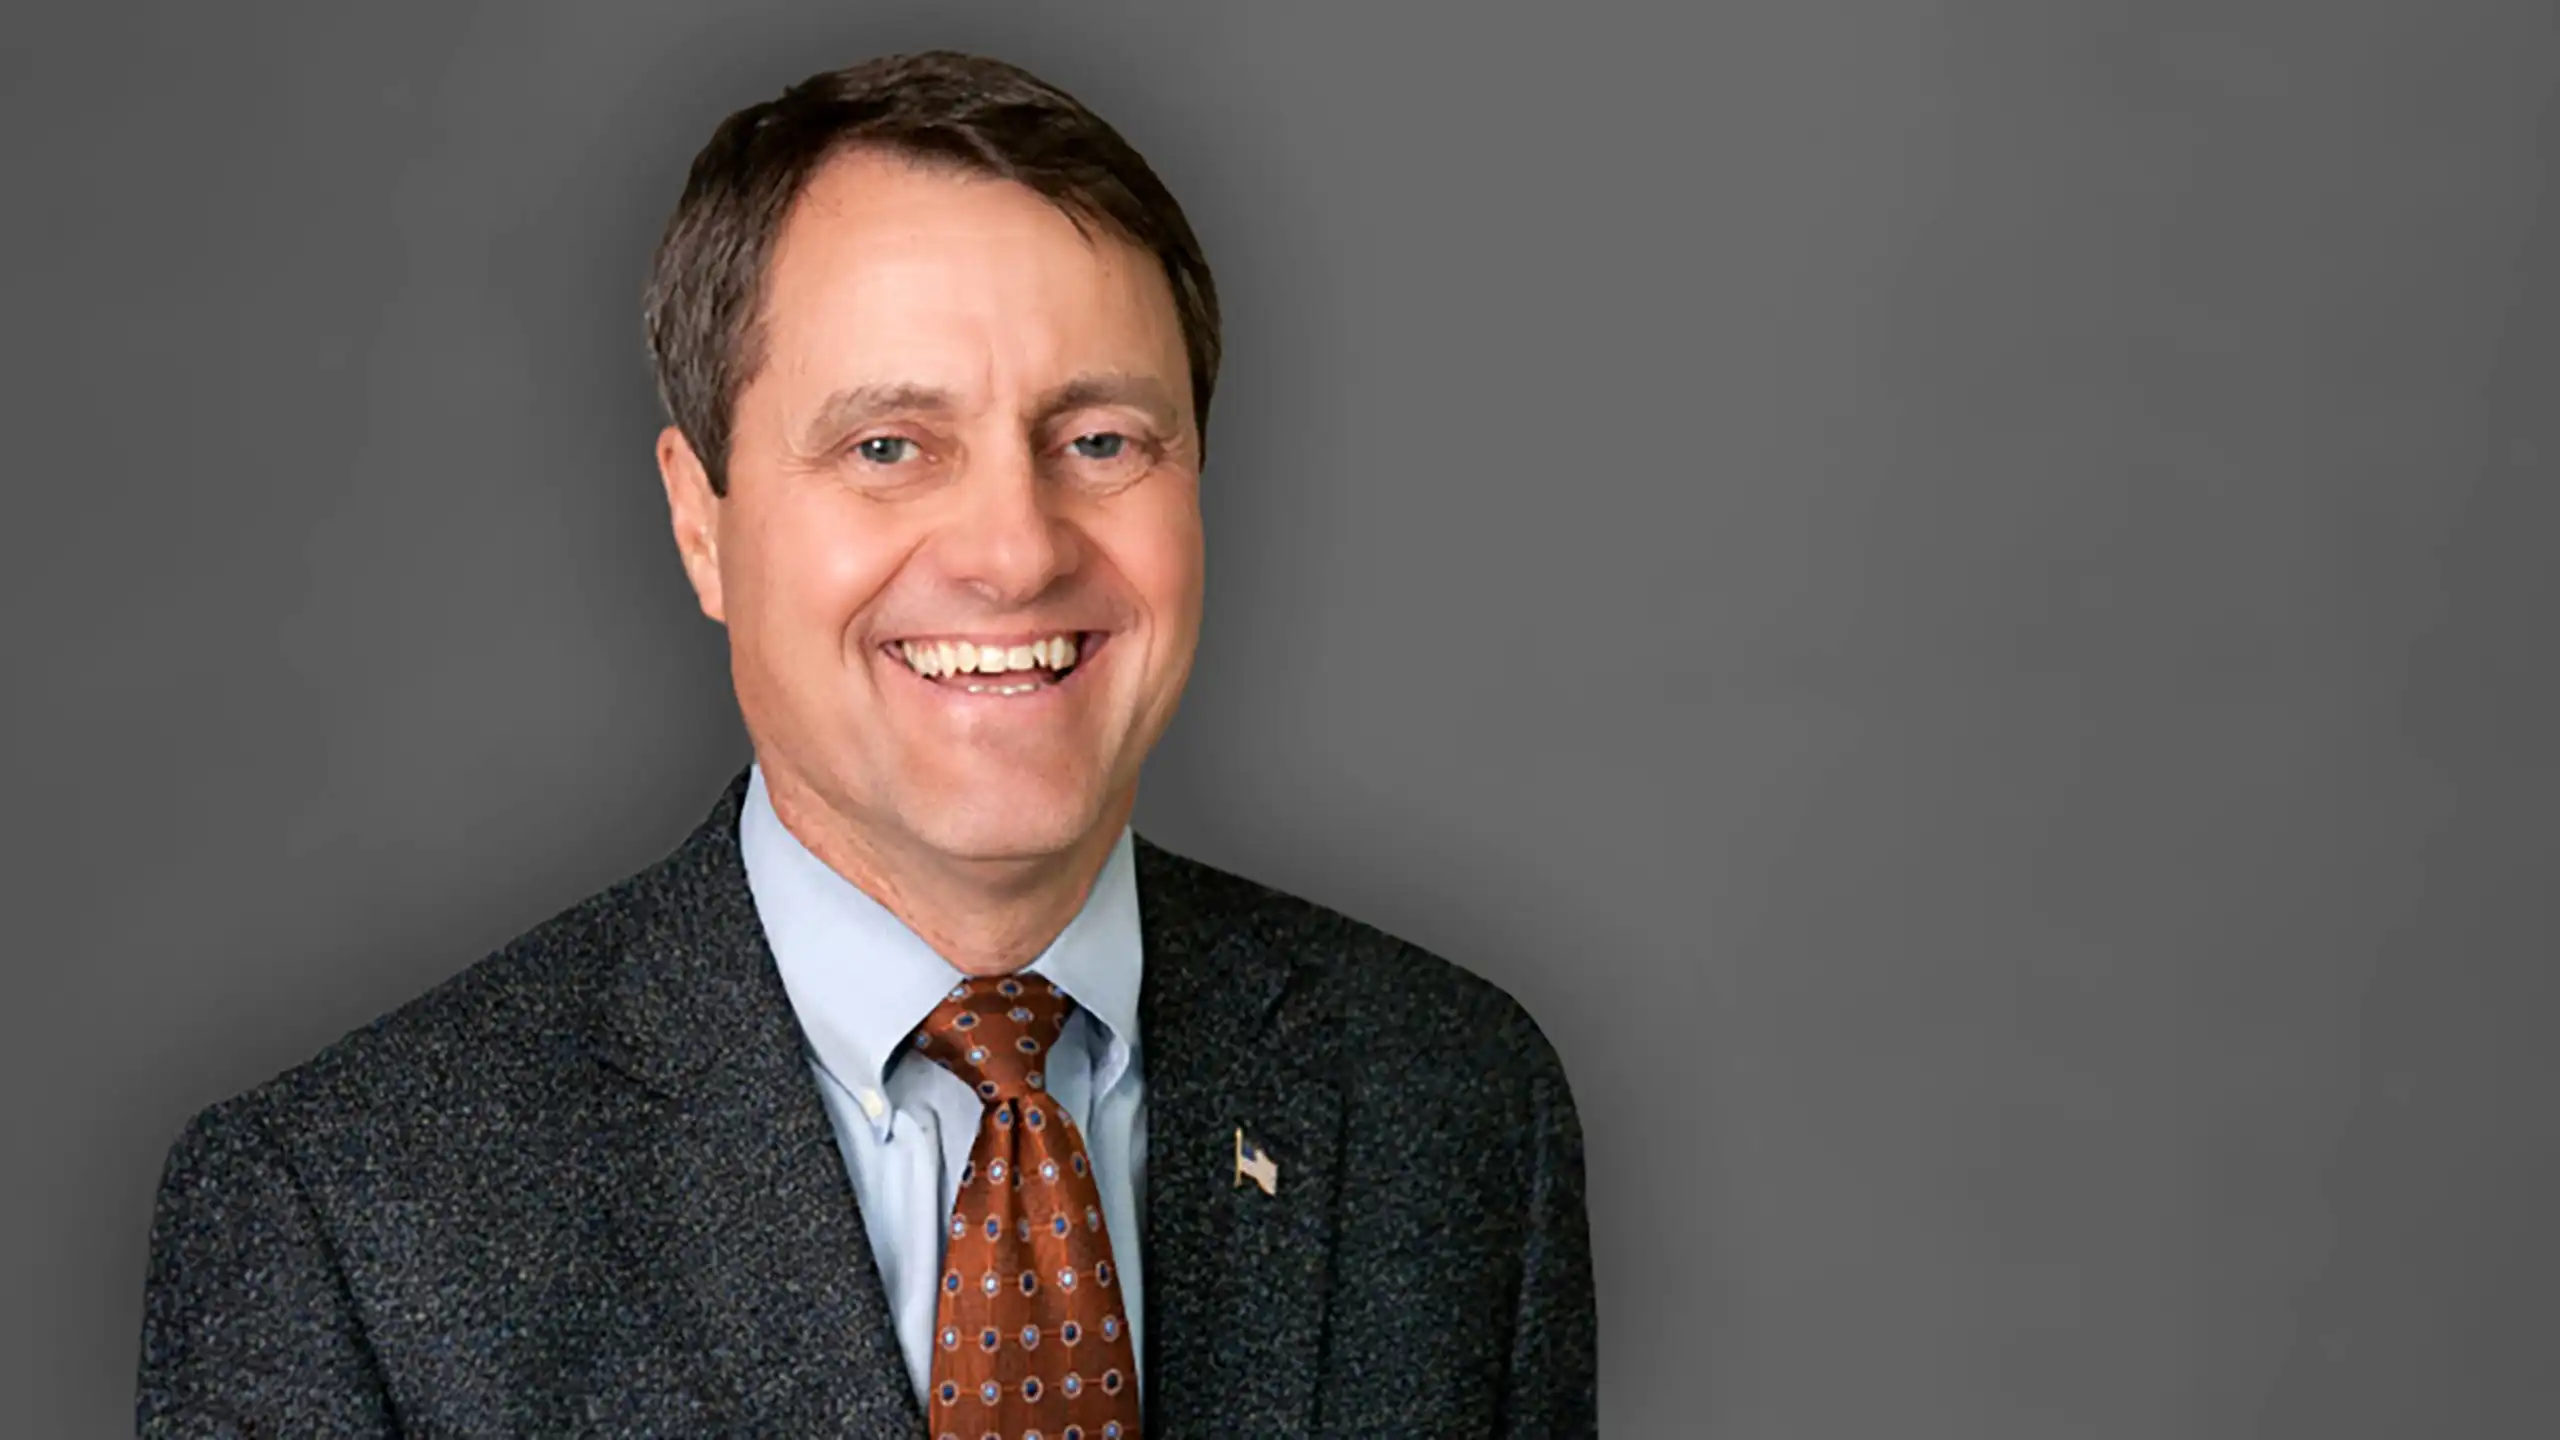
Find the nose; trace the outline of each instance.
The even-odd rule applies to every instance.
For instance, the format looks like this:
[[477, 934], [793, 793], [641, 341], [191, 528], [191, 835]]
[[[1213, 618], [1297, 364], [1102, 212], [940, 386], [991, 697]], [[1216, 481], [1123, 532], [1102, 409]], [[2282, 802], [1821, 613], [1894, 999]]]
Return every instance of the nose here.
[[954, 513], [937, 540], [938, 557], [949, 578], [974, 590], [990, 609], [1018, 608], [1038, 598], [1077, 565], [1079, 551], [1073, 527], [1062, 514], [1028, 446], [1016, 446], [1002, 454], [975, 460], [961, 479]]

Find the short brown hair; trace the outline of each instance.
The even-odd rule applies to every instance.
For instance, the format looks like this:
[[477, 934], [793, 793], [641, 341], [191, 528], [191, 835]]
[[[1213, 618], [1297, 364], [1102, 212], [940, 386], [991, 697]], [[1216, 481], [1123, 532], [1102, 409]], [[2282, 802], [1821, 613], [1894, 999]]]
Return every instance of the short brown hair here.
[[724, 120], [694, 160], [654, 261], [646, 298], [646, 331], [661, 401], [702, 462], [714, 492], [724, 494], [734, 403], [763, 362], [761, 321], [770, 256], [791, 208], [819, 165], [846, 150], [873, 148], [1022, 184], [1054, 203], [1082, 230], [1097, 224], [1160, 259], [1171, 285], [1189, 364], [1195, 414], [1203, 439], [1220, 353], [1219, 306], [1207, 261], [1177, 202], [1137, 151], [1110, 125], [1058, 88], [1008, 63], [947, 50], [881, 57], [809, 78]]

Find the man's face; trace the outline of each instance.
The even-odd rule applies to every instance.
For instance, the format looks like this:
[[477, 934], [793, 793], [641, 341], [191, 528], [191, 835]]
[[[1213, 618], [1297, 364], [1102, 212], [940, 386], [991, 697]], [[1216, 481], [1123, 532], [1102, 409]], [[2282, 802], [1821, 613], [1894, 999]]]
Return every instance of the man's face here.
[[[769, 268], [763, 362], [736, 401], [726, 497], [712, 497], [682, 436], [670, 428], [659, 443], [677, 537], [704, 611], [727, 626], [740, 709], [770, 780], [820, 801], [841, 838], [887, 859], [1004, 860], [1053, 855], [1117, 830], [1132, 806], [1140, 764], [1173, 715], [1191, 668], [1200, 624], [1203, 571], [1196, 430], [1184, 346], [1170, 286], [1155, 258], [1096, 229], [1091, 238], [1028, 188], [859, 152], [822, 166], [786, 223]], [[978, 659], [975, 671], [927, 676], [909, 656], [937, 669]], [[1064, 640], [1076, 658], [1061, 678], [1052, 644]]]

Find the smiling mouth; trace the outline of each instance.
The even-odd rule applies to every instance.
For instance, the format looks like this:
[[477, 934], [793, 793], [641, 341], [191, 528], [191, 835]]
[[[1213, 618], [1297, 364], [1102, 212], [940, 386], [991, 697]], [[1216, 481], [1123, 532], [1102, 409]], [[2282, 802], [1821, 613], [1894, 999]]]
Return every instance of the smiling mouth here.
[[1086, 667], [1111, 637], [1108, 631], [1059, 632], [1018, 642], [980, 644], [967, 640], [920, 639], [888, 642], [880, 648], [885, 657], [924, 682], [957, 694], [997, 697], [1029, 696], [1060, 688]]

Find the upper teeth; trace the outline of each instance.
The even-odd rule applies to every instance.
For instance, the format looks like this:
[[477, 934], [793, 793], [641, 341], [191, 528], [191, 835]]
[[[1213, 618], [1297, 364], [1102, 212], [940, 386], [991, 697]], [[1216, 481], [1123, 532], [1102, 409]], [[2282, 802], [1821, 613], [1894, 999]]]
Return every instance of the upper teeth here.
[[1073, 635], [1059, 635], [1032, 642], [1007, 646], [982, 646], [966, 641], [910, 641], [898, 643], [902, 656], [918, 673], [929, 676], [956, 673], [988, 674], [1037, 668], [1062, 670], [1076, 663], [1078, 645]]

